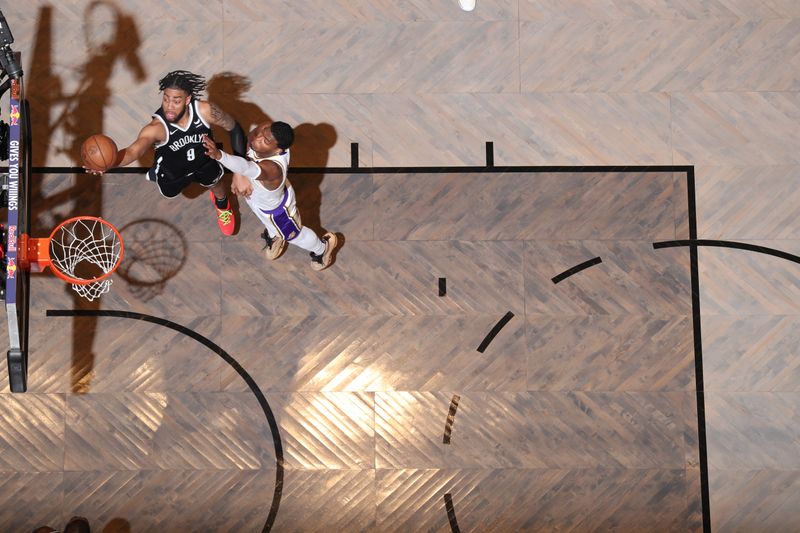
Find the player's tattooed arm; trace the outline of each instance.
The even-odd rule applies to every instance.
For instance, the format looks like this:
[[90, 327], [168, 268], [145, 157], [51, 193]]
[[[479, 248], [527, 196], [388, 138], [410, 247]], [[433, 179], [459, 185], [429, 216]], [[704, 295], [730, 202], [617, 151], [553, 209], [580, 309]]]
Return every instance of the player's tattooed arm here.
[[244, 131], [231, 115], [224, 111], [214, 103], [202, 101], [200, 103], [200, 112], [209, 123], [223, 128], [228, 131], [230, 135], [231, 145], [233, 153], [240, 156], [244, 156], [246, 152], [246, 140]]
[[209, 102], [210, 123], [221, 127], [228, 131], [232, 130], [236, 123], [231, 115], [219, 108], [216, 104]]

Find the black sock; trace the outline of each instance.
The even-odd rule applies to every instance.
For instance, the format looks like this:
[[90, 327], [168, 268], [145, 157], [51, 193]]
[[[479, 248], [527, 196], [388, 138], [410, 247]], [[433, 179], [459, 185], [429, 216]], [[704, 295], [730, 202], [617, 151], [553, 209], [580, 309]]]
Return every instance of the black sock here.
[[219, 199], [215, 197], [215, 203], [217, 208], [219, 209], [223, 209], [223, 210], [228, 208], [228, 201], [227, 196], [223, 197], [225, 198]]

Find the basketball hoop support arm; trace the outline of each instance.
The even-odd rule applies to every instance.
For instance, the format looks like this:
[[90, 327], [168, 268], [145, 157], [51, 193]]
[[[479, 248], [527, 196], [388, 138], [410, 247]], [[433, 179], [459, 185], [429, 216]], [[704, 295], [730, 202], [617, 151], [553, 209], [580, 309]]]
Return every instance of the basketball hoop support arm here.
[[41, 272], [47, 267], [51, 267], [51, 259], [49, 253], [49, 239], [45, 238], [31, 238], [25, 234], [21, 234], [18, 257], [18, 263], [20, 268], [28, 270], [32, 272]]

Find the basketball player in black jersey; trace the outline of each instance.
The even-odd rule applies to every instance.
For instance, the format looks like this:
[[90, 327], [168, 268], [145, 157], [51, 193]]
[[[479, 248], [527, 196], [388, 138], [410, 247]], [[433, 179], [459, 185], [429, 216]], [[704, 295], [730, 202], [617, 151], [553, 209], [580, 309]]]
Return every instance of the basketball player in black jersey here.
[[[129, 146], [120, 150], [113, 166], [126, 166], [137, 160], [151, 147], [155, 147], [155, 162], [147, 174], [148, 179], [156, 182], [162, 195], [168, 198], [176, 197], [189, 183], [196, 182], [210, 189], [210, 195], [217, 212], [218, 225], [224, 235], [233, 234], [235, 222], [225, 188], [222, 182], [223, 168], [218, 162], [207, 155], [203, 143], [203, 136], [212, 136], [211, 126], [215, 125], [223, 128], [229, 132], [233, 151], [244, 157], [246, 146], [245, 135], [240, 125], [227, 113], [214, 104], [198, 98], [207, 85], [204, 78], [191, 72], [178, 70], [169, 73], [159, 81], [159, 88], [162, 92], [162, 105], [152, 116], [152, 120], [140, 132], [136, 140]], [[86, 169], [91, 173], [99, 175], [103, 173]]]

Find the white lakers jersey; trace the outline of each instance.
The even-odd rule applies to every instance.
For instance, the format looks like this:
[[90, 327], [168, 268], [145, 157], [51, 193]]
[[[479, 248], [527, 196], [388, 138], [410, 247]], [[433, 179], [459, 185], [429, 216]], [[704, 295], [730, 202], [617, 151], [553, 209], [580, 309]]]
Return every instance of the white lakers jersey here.
[[267, 160], [276, 162], [281, 169], [283, 177], [281, 184], [275, 190], [269, 190], [256, 178], [249, 178], [253, 186], [253, 191], [250, 198], [250, 202], [260, 209], [267, 210], [271, 210], [276, 208], [281, 204], [285, 187], [290, 159], [290, 153], [288, 149], [282, 154], [262, 158], [257, 156], [252, 148], [248, 148], [247, 154], [250, 159], [256, 162]]

